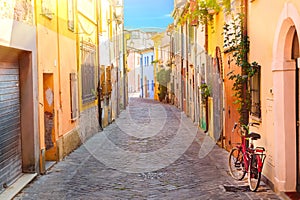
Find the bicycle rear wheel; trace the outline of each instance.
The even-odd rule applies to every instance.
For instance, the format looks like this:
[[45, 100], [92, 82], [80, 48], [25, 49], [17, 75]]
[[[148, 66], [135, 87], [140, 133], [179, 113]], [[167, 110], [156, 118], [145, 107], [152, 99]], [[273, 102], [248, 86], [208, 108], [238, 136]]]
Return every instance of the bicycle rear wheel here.
[[258, 189], [260, 183], [261, 177], [261, 172], [258, 171], [258, 159], [261, 159], [258, 156], [258, 155], [253, 154], [251, 157], [250, 164], [249, 164], [248, 181], [249, 186], [250, 190], [254, 192], [255, 191]]
[[235, 147], [230, 151], [229, 158], [229, 171], [232, 177], [237, 180], [242, 180], [245, 176], [246, 172], [244, 168], [244, 162], [243, 155], [241, 150]]

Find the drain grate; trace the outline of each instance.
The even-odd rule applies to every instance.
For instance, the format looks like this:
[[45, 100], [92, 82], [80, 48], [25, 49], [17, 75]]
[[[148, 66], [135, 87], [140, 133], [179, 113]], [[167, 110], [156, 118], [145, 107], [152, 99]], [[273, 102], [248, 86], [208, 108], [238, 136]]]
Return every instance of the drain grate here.
[[250, 191], [249, 186], [247, 185], [241, 186], [227, 185], [223, 185], [224, 188], [226, 192], [246, 192]]

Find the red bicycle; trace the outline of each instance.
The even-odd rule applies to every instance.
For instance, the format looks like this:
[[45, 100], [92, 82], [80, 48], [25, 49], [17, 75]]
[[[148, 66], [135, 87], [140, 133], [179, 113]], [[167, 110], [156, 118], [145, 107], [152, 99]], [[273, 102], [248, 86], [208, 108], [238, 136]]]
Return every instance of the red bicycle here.
[[[238, 132], [240, 135], [243, 142], [239, 144], [230, 151], [229, 158], [229, 170], [232, 177], [237, 180], [242, 180], [248, 172], [248, 181], [249, 187], [251, 191], [256, 191], [259, 186], [261, 178], [261, 174], [264, 162], [266, 156], [264, 147], [254, 147], [253, 141], [261, 138], [260, 134], [249, 131], [249, 126], [258, 125], [260, 124], [256, 123], [250, 123], [247, 125], [242, 125], [235, 123], [232, 132], [238, 127], [239, 128]], [[249, 140], [249, 145], [247, 145], [247, 140]]]

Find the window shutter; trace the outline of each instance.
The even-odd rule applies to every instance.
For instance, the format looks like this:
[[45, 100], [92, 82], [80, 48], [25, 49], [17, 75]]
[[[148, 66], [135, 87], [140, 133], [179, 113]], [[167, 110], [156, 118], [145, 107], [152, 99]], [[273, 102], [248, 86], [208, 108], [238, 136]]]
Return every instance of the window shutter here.
[[78, 98], [77, 81], [77, 77], [75, 73], [70, 73], [70, 85], [71, 101], [71, 118], [72, 120], [76, 120], [78, 116]]

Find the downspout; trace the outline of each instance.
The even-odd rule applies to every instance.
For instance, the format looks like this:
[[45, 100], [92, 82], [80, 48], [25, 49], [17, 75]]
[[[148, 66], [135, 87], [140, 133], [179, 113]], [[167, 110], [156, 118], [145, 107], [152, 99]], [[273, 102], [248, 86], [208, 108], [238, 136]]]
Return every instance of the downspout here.
[[[63, 134], [60, 130], [61, 129], [60, 118], [60, 112], [62, 112], [62, 99], [61, 80], [61, 68], [60, 63], [61, 65], [60, 58], [60, 38], [59, 17], [59, 10], [58, 1], [56, 1], [56, 10], [57, 14], [56, 17], [57, 23], [56, 21], [57, 27], [56, 33], [57, 39], [57, 63], [55, 59], [54, 66], [55, 67], [57, 66], [58, 75], [58, 79], [59, 101], [59, 108], [55, 113], [55, 105], [54, 108], [54, 112], [53, 110], [54, 118], [56, 114], [57, 126], [57, 132], [55, 135], [55, 140], [57, 140], [59, 136]], [[57, 161], [59, 159], [59, 155], [57, 155], [56, 157]], [[56, 151], [56, 152], [60, 150], [59, 149], [57, 146]]]
[[75, 19], [74, 28], [76, 36], [75, 41], [76, 39], [76, 64], [77, 64], [76, 68], [77, 84], [77, 88], [78, 94], [77, 92], [78, 106], [78, 117], [80, 117], [80, 113], [82, 108], [81, 99], [80, 101], [82, 90], [82, 89], [80, 85], [81, 81], [82, 81], [80, 77], [81, 73], [80, 72], [81, 68], [80, 64], [81, 60], [80, 47], [80, 37], [78, 25], [78, 20], [79, 20], [78, 16], [77, 1], [74, 1], [74, 7]]
[[136, 81], [135, 79], [136, 75], [136, 71], [135, 73], [136, 70], [135, 67], [136, 69], [135, 64], [136, 64], [135, 59], [135, 51], [133, 54], [133, 67], [134, 71], [133, 69], [134, 76], [133, 74], [134, 80], [134, 92], [137, 92], [135, 91], [136, 85], [135, 86]]
[[126, 79], [125, 77], [127, 76], [126, 71], [127, 49], [127, 43], [126, 34], [124, 32], [124, 0], [122, 0], [122, 4], [123, 8], [122, 13], [123, 16], [122, 17], [123, 20], [122, 25], [122, 40], [123, 46], [122, 44], [123, 56], [123, 72], [122, 76], [123, 76], [122, 80], [123, 84], [123, 107], [124, 111], [127, 105], [126, 96], [127, 98], [126, 89]]
[[[208, 53], [208, 25], [209, 24], [205, 23], [205, 43], [204, 47], [206, 56], [206, 66], [207, 68], [208, 59], [208, 55], [207, 57]], [[205, 116], [206, 126], [204, 132], [207, 133], [209, 129], [209, 124], [208, 119], [209, 121], [208, 114], [208, 97], [206, 97], [205, 102]], [[206, 80], [207, 75], [206, 74], [206, 69], [205, 71], [205, 81], [207, 84], [207, 78]]]
[[[57, 63], [55, 61], [55, 65], [56, 63], [58, 68], [58, 80], [59, 82], [58, 81], [59, 87], [59, 105], [61, 110], [62, 108], [62, 101], [61, 92], [62, 94], [61, 87], [61, 75], [60, 58], [60, 41], [59, 30], [60, 32], [59, 23], [59, 12], [58, 1], [56, 1], [56, 6], [57, 16], [56, 14], [57, 20], [57, 46], [58, 50], [57, 48], [58, 58]], [[59, 132], [59, 129], [58, 130]]]
[[101, 1], [97, 0], [96, 3], [97, 13], [96, 11], [97, 27], [97, 49], [98, 57], [97, 62], [98, 66], [97, 68], [98, 72], [97, 75], [98, 83], [97, 87], [98, 107], [98, 121], [100, 128], [100, 130], [103, 130], [102, 125], [102, 114], [101, 99], [102, 91], [100, 79], [101, 74], [100, 73], [100, 42], [99, 40], [100, 34], [98, 33], [102, 32], [102, 21], [100, 17], [98, 17], [102, 14], [98, 12], [101, 12]]
[[[39, 139], [37, 141], [38, 147], [39, 145], [39, 165], [37, 168], [36, 172], [38, 172], [42, 174], [45, 173], [45, 141], [43, 145], [43, 142], [41, 141], [42, 135], [44, 138], [45, 133], [46, 132], [42, 131], [40, 120], [38, 120], [38, 124], [40, 132], [38, 134]], [[36, 35], [36, 52], [37, 70], [37, 77], [39, 77], [41, 71], [39, 65], [39, 51], [38, 53], [39, 45], [39, 36], [38, 23], [38, 19], [37, 3], [38, 2], [34, 1], [34, 11], [35, 17]], [[44, 114], [41, 108], [38, 108], [38, 115], [39, 119], [43, 118], [44, 121]], [[38, 101], [40, 106], [44, 107], [44, 104], [40, 102], [39, 95], [38, 96]], [[38, 78], [37, 82], [38, 84], [38, 88], [41, 87], [42, 87], [39, 83], [40, 79]]]
[[190, 74], [188, 58], [189, 50], [189, 25], [188, 21], [186, 21], [185, 26], [185, 59], [186, 59], [185, 64], [186, 64], [185, 77], [186, 84], [185, 87], [186, 107], [186, 113], [189, 117], [190, 115], [190, 94], [189, 89], [190, 91], [189, 80], [189, 74]]
[[[122, 46], [123, 52], [123, 76], [122, 80], [123, 84], [123, 107], [124, 111], [127, 105], [126, 96], [127, 98], [126, 89], [126, 69], [127, 63], [126, 65], [127, 55], [128, 57], [127, 52], [127, 41], [126, 34], [124, 32], [124, 22], [123, 20], [122, 27], [122, 38], [123, 48]], [[122, 5], [124, 5], [124, 0], [123, 1]], [[124, 19], [124, 16], [123, 17]]]
[[144, 94], [143, 87], [143, 60], [144, 58], [142, 53], [140, 53], [141, 57], [141, 63], [140, 61], [141, 69], [141, 97], [142, 99], [144, 95], [143, 92]]
[[[248, 5], [247, 0], [243, 0], [242, 3], [241, 7], [242, 9], [242, 13], [244, 14], [242, 27], [242, 31], [243, 35], [242, 40], [246, 40], [248, 36], [247, 33], [247, 23], [248, 9]], [[247, 104], [243, 104], [246, 105], [242, 107], [242, 123], [244, 124], [248, 124], [249, 120], [249, 109], [246, 107], [244, 107], [248, 105]], [[245, 101], [247, 97], [248, 83], [249, 82], [244, 82], [243, 85], [243, 101]], [[242, 76], [247, 76], [247, 74], [246, 70], [242, 68]], [[245, 61], [246, 60], [248, 60], [248, 56], [246, 53], [244, 56]]]
[[115, 119], [116, 118], [117, 118], [119, 114], [119, 102], [120, 104], [119, 99], [119, 71], [120, 65], [119, 67], [120, 63], [119, 44], [120, 40], [119, 42], [118, 25], [119, 25], [117, 20], [116, 19], [115, 28], [116, 33], [115, 37], [116, 37], [115, 39], [116, 43], [115, 50], [116, 54], [115, 52], [116, 60], [116, 98], [115, 96], [117, 104], [116, 107]]

